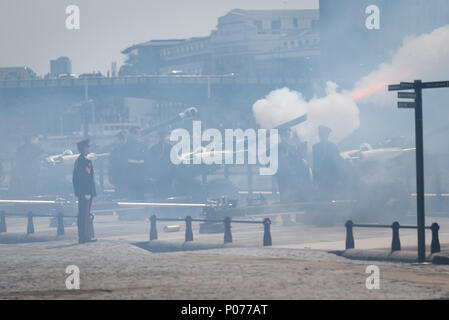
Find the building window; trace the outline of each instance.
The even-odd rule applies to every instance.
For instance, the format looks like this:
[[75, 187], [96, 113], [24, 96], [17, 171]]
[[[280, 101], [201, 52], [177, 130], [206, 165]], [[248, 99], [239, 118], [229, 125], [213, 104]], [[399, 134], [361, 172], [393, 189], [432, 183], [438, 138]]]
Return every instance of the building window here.
[[294, 18], [293, 21], [293, 26], [294, 28], [298, 28], [298, 18]]
[[262, 21], [260, 20], [256, 20], [252, 23], [254, 23], [254, 25], [257, 29], [258, 33], [260, 33], [263, 29]]
[[271, 25], [272, 30], [280, 31], [279, 30], [281, 29], [281, 21], [279, 20], [272, 20]]

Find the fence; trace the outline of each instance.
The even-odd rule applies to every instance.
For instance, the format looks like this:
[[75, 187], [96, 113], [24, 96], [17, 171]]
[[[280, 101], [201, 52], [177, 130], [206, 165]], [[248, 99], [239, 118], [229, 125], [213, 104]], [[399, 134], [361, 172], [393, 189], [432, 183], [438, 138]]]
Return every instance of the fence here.
[[155, 214], [150, 217], [150, 230], [149, 237], [150, 241], [158, 239], [157, 228], [157, 221], [185, 221], [186, 225], [185, 236], [185, 242], [193, 241], [192, 222], [203, 222], [220, 223], [224, 223], [224, 243], [232, 243], [231, 223], [264, 224], [263, 245], [266, 246], [272, 246], [271, 230], [270, 232], [271, 219], [266, 218], [262, 221], [234, 220], [229, 217], [227, 217], [223, 220], [199, 219], [195, 219], [188, 215], [185, 219], [165, 218], [157, 218]]
[[64, 217], [76, 218], [77, 216], [64, 215], [62, 212], [53, 215], [33, 214], [33, 212], [29, 211], [26, 215], [20, 214], [8, 214], [4, 211], [0, 211], [0, 233], [6, 233], [7, 231], [6, 216], [23, 217], [27, 217], [27, 235], [36, 233], [35, 232], [33, 217], [57, 217], [57, 236], [65, 235], [64, 224], [64, 220], [63, 222]]
[[[408, 225], [400, 226], [399, 222], [395, 222], [391, 225], [364, 224], [355, 224], [350, 220], [345, 223], [346, 231], [346, 249], [353, 249], [355, 246], [354, 242], [353, 229], [354, 227], [371, 228], [392, 228], [392, 238], [391, 251], [397, 251], [401, 250], [401, 244], [399, 234], [399, 229], [417, 229], [417, 226], [406, 226]], [[434, 253], [440, 252], [440, 245], [438, 232], [440, 227], [436, 222], [431, 225], [424, 228], [432, 231], [431, 251], [432, 255]]]

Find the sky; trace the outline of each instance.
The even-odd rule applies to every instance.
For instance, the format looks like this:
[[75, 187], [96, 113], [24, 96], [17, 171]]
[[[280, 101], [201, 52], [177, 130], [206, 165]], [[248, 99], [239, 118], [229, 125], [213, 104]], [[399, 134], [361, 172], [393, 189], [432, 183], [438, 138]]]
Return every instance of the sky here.
[[[218, 18], [235, 8], [246, 9], [318, 9], [318, 0], [116, 0], [0, 0], [0, 67], [15, 66], [28, 66], [39, 75], [48, 74], [50, 67], [49, 60], [67, 55], [72, 61], [72, 72], [76, 74], [95, 71], [108, 72], [112, 62], [117, 61], [119, 68], [125, 56], [120, 51], [134, 44], [154, 39], [175, 38], [187, 38], [197, 36], [207, 36], [216, 27]], [[80, 30], [68, 30], [65, 25], [66, 9], [68, 5], [77, 5], [80, 10]]]

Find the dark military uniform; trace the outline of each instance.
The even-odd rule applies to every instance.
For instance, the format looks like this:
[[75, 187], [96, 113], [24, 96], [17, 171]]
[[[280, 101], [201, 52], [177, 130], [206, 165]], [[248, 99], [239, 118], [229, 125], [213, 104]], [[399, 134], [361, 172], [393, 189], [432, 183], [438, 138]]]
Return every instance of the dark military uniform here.
[[321, 141], [313, 146], [313, 170], [314, 182], [318, 192], [320, 199], [327, 200], [332, 200], [337, 194], [341, 180], [342, 169], [343, 161], [336, 145], [329, 141]]
[[154, 195], [158, 198], [163, 198], [168, 196], [172, 193], [174, 180], [176, 173], [176, 168], [171, 161], [170, 158], [171, 145], [164, 141], [160, 141], [147, 151], [145, 156], [146, 160], [146, 177], [151, 181], [150, 186]]
[[127, 169], [126, 148], [126, 144], [119, 144], [110, 152], [108, 166], [108, 175], [109, 181], [114, 187], [117, 194], [123, 195], [125, 189], [124, 185], [127, 178]]
[[304, 201], [309, 199], [309, 197], [311, 186], [311, 178], [310, 169], [306, 161], [302, 156], [300, 147], [294, 145], [287, 142], [281, 142], [279, 145], [279, 167], [276, 175], [278, 183], [281, 202], [300, 201]]
[[75, 162], [73, 174], [73, 183], [75, 195], [78, 199], [78, 234], [80, 243], [90, 240], [94, 237], [93, 222], [93, 217], [90, 212], [93, 198], [96, 196], [96, 191], [94, 179], [94, 171], [92, 161], [87, 159], [82, 153]]
[[37, 144], [28, 141], [18, 149], [16, 154], [15, 165], [13, 169], [11, 181], [9, 190], [12, 196], [19, 197], [30, 197], [38, 194], [40, 177], [41, 161], [43, 154], [43, 149]]

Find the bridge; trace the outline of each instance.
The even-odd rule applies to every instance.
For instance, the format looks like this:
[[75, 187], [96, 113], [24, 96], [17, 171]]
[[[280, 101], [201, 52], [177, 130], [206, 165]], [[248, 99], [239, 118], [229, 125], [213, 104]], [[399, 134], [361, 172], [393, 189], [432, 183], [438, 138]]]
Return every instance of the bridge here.
[[79, 101], [88, 95], [90, 99], [109, 95], [153, 99], [195, 100], [199, 100], [216, 99], [230, 95], [243, 96], [247, 99], [257, 99], [265, 95], [274, 89], [287, 86], [293, 89], [303, 89], [308, 86], [305, 78], [281, 77], [239, 77], [235, 75], [178, 75], [174, 76], [143, 75], [137, 76], [85, 78], [42, 79], [30, 80], [16, 80], [0, 81], [0, 96], [4, 99], [14, 99], [19, 96], [27, 98], [47, 96], [49, 98], [54, 94]]

